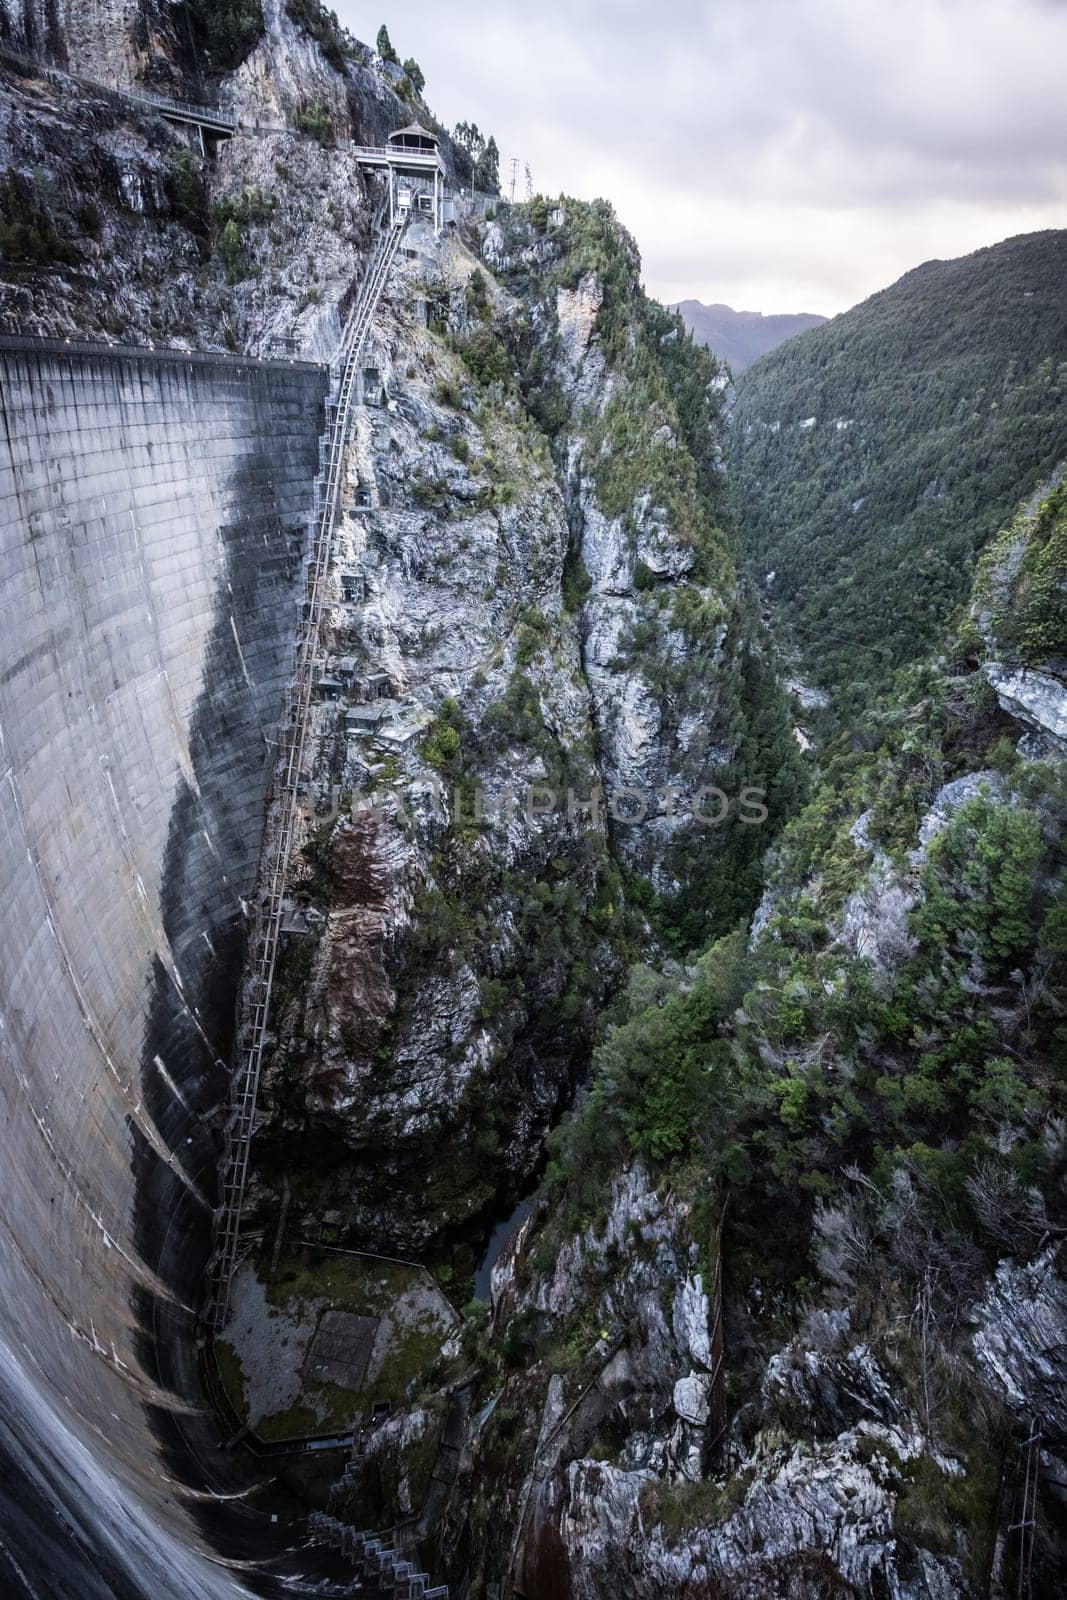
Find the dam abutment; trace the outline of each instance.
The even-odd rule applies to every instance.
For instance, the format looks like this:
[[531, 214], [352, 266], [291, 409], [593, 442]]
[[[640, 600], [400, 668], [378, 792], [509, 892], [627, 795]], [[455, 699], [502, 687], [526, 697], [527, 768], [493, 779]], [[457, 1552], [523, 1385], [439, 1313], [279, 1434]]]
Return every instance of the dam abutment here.
[[[175, 1331], [190, 1345], [209, 1239], [218, 1149], [210, 1118], [223, 1099], [248, 901], [254, 890], [267, 787], [291, 675], [328, 374], [322, 366], [0, 337], [0, 472], [4, 616], [0, 645], [0, 945], [0, 1102], [7, 1200], [0, 1242], [0, 1329], [9, 1450], [29, 1472], [56, 1483], [64, 1476], [49, 1441], [74, 1439], [92, 1480], [93, 1542], [125, 1550], [129, 1541], [109, 1538], [110, 1517], [158, 1519], [188, 1550], [158, 1540], [143, 1554], [159, 1595], [231, 1593], [230, 1581], [195, 1552], [180, 1454], [205, 1424], [192, 1360], [175, 1360]], [[197, 1493], [210, 1504], [216, 1485], [203, 1481]]]

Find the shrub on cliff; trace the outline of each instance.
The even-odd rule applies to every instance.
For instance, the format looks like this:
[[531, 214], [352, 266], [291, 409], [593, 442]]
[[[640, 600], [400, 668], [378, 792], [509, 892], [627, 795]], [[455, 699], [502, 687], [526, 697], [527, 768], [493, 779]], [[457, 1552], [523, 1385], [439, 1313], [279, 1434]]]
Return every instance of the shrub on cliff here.
[[981, 615], [995, 651], [1013, 662], [1037, 667], [1062, 654], [1067, 644], [1067, 486], [1062, 484], [1048, 495], [1034, 514], [1020, 516], [984, 553], [978, 567], [975, 602], [967, 625], [964, 646], [975, 652], [981, 647], [976, 618]]
[[12, 263], [29, 266], [74, 265], [80, 260], [77, 250], [56, 231], [49, 216], [24, 187], [15, 173], [11, 170], [0, 183], [0, 256]]
[[203, 256], [207, 252], [211, 229], [206, 190], [199, 166], [188, 149], [183, 147], [176, 151], [171, 161], [167, 179], [167, 193], [175, 220], [192, 233], [197, 240]]
[[334, 122], [328, 108], [319, 103], [304, 103], [297, 112], [295, 120], [297, 130], [315, 139], [324, 147], [332, 147], [336, 140], [336, 132]]
[[[760, 358], [740, 376], [728, 443], [734, 484], [745, 511], [747, 542], [754, 573], [776, 572], [769, 596], [794, 633], [813, 678], [833, 691], [835, 706], [846, 714], [887, 684], [895, 667], [924, 655], [967, 590], [975, 556], [1020, 500], [1062, 460], [1067, 436], [1067, 325], [1062, 289], [1067, 269], [1067, 229], [1017, 237], [954, 261], [929, 261], [871, 299]], [[1041, 649], [1042, 620], [1035, 609], [1027, 648]]]
[[335, 12], [324, 7], [319, 0], [286, 0], [286, 11], [289, 17], [311, 37], [316, 41], [325, 60], [338, 71], [342, 73], [354, 53], [351, 43]]
[[490, 326], [482, 325], [475, 329], [468, 339], [458, 346], [459, 352], [472, 375], [481, 385], [488, 386], [496, 382], [506, 387], [511, 381], [511, 365], [507, 350], [497, 333]]
[[191, 46], [194, 69], [215, 75], [233, 71], [257, 44], [264, 31], [264, 22], [260, 0], [182, 0], [181, 11], [184, 15], [186, 36]]

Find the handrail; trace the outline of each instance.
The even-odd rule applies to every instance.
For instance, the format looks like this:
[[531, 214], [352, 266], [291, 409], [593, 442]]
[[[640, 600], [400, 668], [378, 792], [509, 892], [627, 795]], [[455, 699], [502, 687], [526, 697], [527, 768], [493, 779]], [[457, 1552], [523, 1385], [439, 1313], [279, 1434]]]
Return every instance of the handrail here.
[[220, 105], [202, 104], [173, 100], [165, 96], [148, 94], [143, 91], [100, 82], [58, 63], [27, 55], [0, 45], [0, 58], [35, 71], [57, 74], [77, 83], [118, 96], [122, 99], [168, 114], [179, 115], [236, 131], [236, 118]]
[[219, 105], [199, 104], [172, 100], [167, 97], [148, 95], [138, 91], [120, 90], [124, 97], [134, 102], [159, 111], [164, 115], [180, 115], [189, 119], [236, 131], [236, 116]]
[[281, 769], [276, 786], [278, 818], [275, 830], [266, 829], [260, 866], [267, 883], [258, 896], [249, 953], [250, 980], [245, 991], [246, 1012], [240, 1063], [231, 1080], [231, 1109], [221, 1170], [221, 1203], [216, 1218], [215, 1248], [209, 1266], [208, 1322], [216, 1333], [224, 1327], [232, 1278], [236, 1267], [240, 1228], [283, 912], [288, 866], [298, 818], [298, 787], [304, 759], [316, 656], [324, 604], [324, 582], [329, 563], [344, 463], [344, 450], [360, 361], [377, 306], [408, 219], [400, 212], [374, 251], [360, 293], [344, 328], [343, 357], [337, 392], [330, 402], [333, 419], [328, 430], [328, 459], [325, 482], [316, 504], [317, 527], [308, 582], [308, 616], [298, 648]]
[[[274, 134], [310, 139], [315, 137], [283, 124], [264, 123], [241, 116], [219, 104], [180, 101], [115, 84], [107, 84], [70, 70], [61, 64], [29, 56], [0, 44], [0, 61], [6, 60], [39, 73], [53, 74], [160, 114], [184, 119], [231, 135], [244, 134], [255, 136]], [[402, 158], [416, 158], [420, 163], [436, 167], [447, 180], [449, 171], [439, 151], [422, 151], [387, 145], [373, 146], [358, 144], [346, 139], [336, 139], [336, 145], [352, 153], [357, 158], [374, 159], [386, 165], [391, 161], [403, 164]], [[501, 198], [481, 191], [473, 191], [489, 203], [499, 203]], [[467, 186], [460, 184], [456, 192], [460, 198], [473, 197]]]
[[550, 1468], [544, 1462], [547, 1451], [588, 1396], [600, 1383], [607, 1366], [626, 1342], [624, 1334], [616, 1334], [609, 1342], [606, 1349], [600, 1357], [594, 1374], [559, 1418], [540, 1434], [536, 1442], [529, 1472], [523, 1485], [519, 1509], [514, 1528], [506, 1572], [500, 1586], [502, 1600], [511, 1600], [515, 1593], [515, 1575], [529, 1517], [535, 1505], [534, 1493], [535, 1485], [539, 1496]]
[[0, 329], [0, 351], [21, 352], [127, 360], [180, 361], [183, 365], [224, 366], [240, 370], [248, 368], [275, 371], [294, 371], [322, 373], [328, 363], [300, 358], [266, 358], [223, 351], [193, 350], [156, 344], [134, 345], [109, 340], [99, 341], [18, 334]]

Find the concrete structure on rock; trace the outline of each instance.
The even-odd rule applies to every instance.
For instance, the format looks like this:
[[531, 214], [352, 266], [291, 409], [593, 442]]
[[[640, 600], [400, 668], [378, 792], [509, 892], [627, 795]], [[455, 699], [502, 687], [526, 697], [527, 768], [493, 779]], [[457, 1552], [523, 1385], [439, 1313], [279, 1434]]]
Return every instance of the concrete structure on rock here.
[[0, 585], [4, 606], [0, 645], [0, 1150], [5, 1192], [0, 1242], [0, 1505], [10, 1557], [0, 1553], [0, 1589], [23, 1593], [12, 1558], [41, 1591], [96, 1595], [233, 1596], [236, 1584], [209, 1555], [190, 1506], [221, 1519], [233, 1554], [261, 1557], [284, 1537], [251, 1502], [220, 1497], [251, 1488], [238, 1457], [223, 1456], [195, 1374], [195, 1324], [210, 1239], [217, 1147], [208, 1122], [224, 1096], [246, 907], [252, 892], [277, 725], [289, 684], [326, 381], [321, 367], [0, 341]]
[[437, 135], [416, 122], [390, 133], [385, 147], [358, 146], [355, 151], [360, 165], [370, 171], [385, 172], [389, 183], [389, 214], [391, 223], [397, 213], [416, 213], [433, 222], [435, 232], [439, 233], [445, 222], [451, 219], [451, 202], [447, 193], [447, 171], [441, 153]]

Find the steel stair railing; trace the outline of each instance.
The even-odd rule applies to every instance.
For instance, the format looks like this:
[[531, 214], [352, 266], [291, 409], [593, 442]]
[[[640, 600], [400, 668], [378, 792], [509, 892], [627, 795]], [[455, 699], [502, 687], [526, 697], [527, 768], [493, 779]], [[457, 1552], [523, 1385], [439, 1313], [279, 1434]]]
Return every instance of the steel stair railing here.
[[316, 527], [308, 580], [307, 615], [298, 650], [281, 763], [275, 784], [277, 822], [264, 838], [260, 888], [249, 947], [247, 1009], [239, 1060], [232, 1082], [225, 1152], [221, 1164], [220, 1204], [216, 1217], [215, 1245], [209, 1265], [208, 1325], [218, 1333], [226, 1320], [231, 1279], [237, 1263], [240, 1228], [282, 918], [287, 872], [298, 816], [298, 789], [304, 760], [316, 654], [325, 600], [325, 587], [344, 465], [344, 450], [360, 361], [372, 322], [408, 219], [400, 215], [378, 243], [344, 330], [338, 359], [339, 379], [329, 402], [325, 477], [317, 482], [313, 516]]

